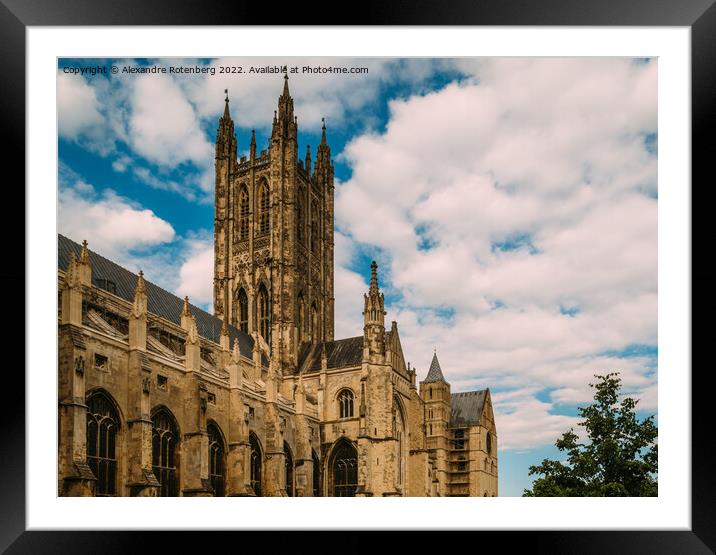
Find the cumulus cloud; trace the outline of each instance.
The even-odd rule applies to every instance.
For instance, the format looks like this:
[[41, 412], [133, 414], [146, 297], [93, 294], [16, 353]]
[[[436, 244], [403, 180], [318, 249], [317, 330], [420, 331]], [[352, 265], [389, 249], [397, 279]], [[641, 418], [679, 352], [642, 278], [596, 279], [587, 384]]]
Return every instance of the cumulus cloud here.
[[194, 304], [206, 306], [209, 310], [213, 303], [213, 287], [214, 253], [213, 237], [210, 233], [206, 233], [191, 236], [185, 240], [185, 249], [184, 260], [179, 270], [179, 284], [176, 289], [176, 293], [181, 296], [189, 296]]
[[98, 100], [95, 91], [82, 76], [59, 73], [57, 75], [58, 129], [59, 135], [68, 139], [76, 139], [83, 133], [101, 124], [103, 119], [100, 113]]
[[120, 196], [109, 188], [98, 193], [93, 186], [83, 181], [69, 170], [65, 169], [66, 179], [71, 179], [70, 183], [61, 187], [59, 195], [58, 218], [58, 227], [60, 232], [76, 240], [87, 239], [91, 241], [93, 248], [110, 258], [125, 258], [127, 251], [134, 248], [142, 248], [169, 242], [175, 238], [175, 231], [170, 223], [160, 218], [152, 211], [142, 207], [135, 202]]
[[[405, 354], [425, 373], [434, 345], [455, 391], [489, 386], [494, 389], [503, 447], [525, 448], [552, 442], [572, 419], [549, 412], [556, 405], [589, 402], [592, 392], [587, 384], [595, 373], [621, 370], [625, 386], [647, 398], [644, 406], [655, 406], [653, 358], [619, 356], [620, 351], [633, 344], [657, 344], [657, 240], [656, 159], [646, 147], [647, 138], [656, 134], [656, 61], [636, 64], [626, 59], [580, 59], [500, 59], [453, 62], [468, 78], [431, 93], [390, 101], [390, 118], [383, 133], [366, 133], [353, 139], [339, 157], [352, 168], [351, 178], [337, 188], [337, 222], [347, 241], [383, 252], [389, 266], [387, 290], [396, 292], [387, 317], [399, 321]], [[538, 400], [533, 393], [547, 387], [552, 390], [548, 402]], [[520, 398], [520, 406], [509, 407], [507, 392]], [[335, 273], [349, 282], [346, 268]]]
[[130, 135], [133, 149], [148, 160], [163, 165], [175, 165], [185, 162], [192, 162], [202, 167], [212, 160], [212, 148], [201, 128], [192, 106], [187, 100], [174, 80], [169, 77], [160, 74], [140, 77], [134, 80], [131, 102], [132, 110], [129, 122]]

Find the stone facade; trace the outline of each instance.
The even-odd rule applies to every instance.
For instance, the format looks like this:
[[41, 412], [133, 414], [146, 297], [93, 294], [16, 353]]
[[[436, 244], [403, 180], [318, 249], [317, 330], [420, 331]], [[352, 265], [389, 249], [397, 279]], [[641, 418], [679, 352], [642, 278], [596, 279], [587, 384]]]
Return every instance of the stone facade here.
[[372, 264], [369, 290], [364, 297], [364, 335], [334, 340], [333, 253], [333, 167], [324, 124], [315, 162], [307, 150], [305, 161], [298, 160], [298, 127], [286, 76], [267, 149], [257, 154], [253, 132], [248, 157], [237, 158], [237, 143], [227, 97], [216, 140], [214, 315], [205, 312], [131, 272], [61, 235], [58, 240], [59, 495], [172, 496], [400, 496], [497, 495], [497, 436], [489, 390], [452, 394], [435, 355], [425, 380], [416, 384], [416, 370], [406, 365], [396, 321], [386, 330], [384, 299], [378, 284], [377, 264]]

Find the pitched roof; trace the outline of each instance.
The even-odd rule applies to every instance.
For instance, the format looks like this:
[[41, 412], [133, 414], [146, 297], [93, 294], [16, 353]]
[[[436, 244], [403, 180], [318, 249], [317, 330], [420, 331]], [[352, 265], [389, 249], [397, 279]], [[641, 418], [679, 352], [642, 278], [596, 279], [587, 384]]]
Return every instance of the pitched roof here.
[[450, 427], [462, 427], [471, 426], [479, 424], [481, 414], [483, 410], [488, 389], [484, 390], [454, 393], [451, 394], [451, 410]]
[[304, 346], [299, 355], [299, 362], [298, 366], [299, 372], [306, 373], [312, 373], [321, 371], [321, 361], [323, 348], [325, 347], [327, 362], [327, 368], [340, 368], [356, 366], [362, 364], [363, 342], [363, 336], [355, 337], [337, 340], [331, 342], [319, 343]]
[[422, 383], [443, 382], [447, 383], [443, 375], [436, 353], [435, 352], [429, 369], [428, 374], [426, 378]]
[[[138, 276], [119, 265], [90, 250], [89, 254], [94, 285], [100, 279], [112, 281], [115, 285], [117, 296], [129, 302], [133, 302]], [[148, 311], [175, 324], [180, 325], [183, 300], [149, 281], [145, 277]], [[222, 320], [195, 306], [190, 304], [191, 313], [195, 318], [199, 335], [215, 343], [219, 344], [222, 324]], [[69, 264], [71, 253], [79, 257], [81, 250], [81, 245], [58, 233], [58, 269], [66, 271]], [[234, 339], [238, 341], [240, 353], [246, 357], [252, 358], [253, 338], [229, 324], [229, 335], [232, 346]], [[268, 364], [264, 356], [262, 357], [264, 364]]]

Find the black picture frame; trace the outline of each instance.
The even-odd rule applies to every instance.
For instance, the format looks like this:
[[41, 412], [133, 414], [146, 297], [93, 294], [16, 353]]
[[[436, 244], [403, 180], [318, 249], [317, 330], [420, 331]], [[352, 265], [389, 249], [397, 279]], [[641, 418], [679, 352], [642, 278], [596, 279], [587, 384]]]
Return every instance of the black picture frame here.
[[[25, 207], [25, 167], [17, 161], [25, 160], [25, 32], [27, 26], [104, 25], [286, 25], [347, 24], [339, 14], [350, 13], [350, 25], [617, 26], [681, 26], [691, 28], [692, 79], [692, 257], [710, 236], [703, 217], [697, 225], [694, 212], [707, 210], [710, 204], [705, 196], [712, 188], [708, 165], [713, 157], [707, 137], [716, 127], [716, 7], [713, 0], [609, 0], [577, 2], [573, 0], [526, 0], [453, 1], [416, 0], [409, 2], [371, 0], [354, 5], [318, 2], [281, 4], [280, 9], [268, 10], [266, 4], [207, 0], [180, 3], [163, 0], [102, 1], [0, 0], [0, 70], [4, 78], [0, 89], [2, 128], [6, 141], [0, 152], [6, 176], [15, 169], [17, 177], [6, 181], [3, 200]], [[25, 383], [21, 364], [6, 365], [0, 434], [0, 499], [0, 549], [10, 553], [122, 553], [145, 550], [159, 539], [163, 551], [189, 552], [195, 549], [220, 549], [225, 540], [236, 549], [247, 540], [248, 532], [222, 533], [222, 540], [208, 544], [202, 534], [135, 532], [29, 532], [25, 530]], [[711, 437], [709, 370], [691, 370], [692, 397], [692, 522], [691, 531], [480, 532], [480, 542], [472, 547], [513, 550], [517, 542], [526, 542], [531, 551], [557, 553], [711, 553], [716, 551], [714, 471], [710, 456]], [[6, 350], [23, 356], [17, 340], [18, 330], [26, 327], [22, 303], [28, 294], [25, 283], [25, 243], [17, 238], [18, 223], [9, 217], [3, 218], [6, 246], [0, 277], [4, 300], [0, 318]], [[701, 256], [699, 265], [692, 259], [692, 297], [697, 292], [701, 314], [711, 312], [713, 294], [705, 290], [715, 274]], [[343, 551], [361, 552], [371, 548], [370, 534], [360, 533], [359, 539], [347, 538], [345, 533], [331, 532], [327, 535], [338, 537]], [[283, 533], [271, 532], [264, 549], [295, 549]], [[692, 353], [704, 353], [706, 348], [694, 349], [698, 339], [706, 340], [710, 328], [692, 324]], [[414, 533], [409, 543], [418, 542], [425, 548], [426, 534]], [[693, 202], [696, 182], [701, 182], [697, 202]], [[312, 541], [300, 540], [305, 546], [321, 546]], [[459, 542], [465, 541], [463, 533], [456, 533]]]

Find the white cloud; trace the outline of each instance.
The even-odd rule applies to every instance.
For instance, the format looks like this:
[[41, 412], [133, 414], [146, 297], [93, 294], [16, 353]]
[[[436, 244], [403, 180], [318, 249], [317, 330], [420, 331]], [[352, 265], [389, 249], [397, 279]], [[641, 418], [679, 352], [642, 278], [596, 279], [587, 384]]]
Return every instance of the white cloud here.
[[143, 208], [132, 201], [119, 196], [113, 190], [107, 189], [97, 194], [92, 186], [82, 181], [77, 181], [71, 186], [62, 188], [59, 195], [58, 226], [60, 232], [78, 241], [86, 239], [91, 242], [93, 249], [111, 259], [125, 259], [127, 251], [134, 248], [144, 248], [172, 241], [175, 236], [174, 228], [166, 221], [156, 216], [151, 210]]
[[[552, 443], [573, 419], [549, 413], [554, 404], [588, 402], [593, 394], [588, 385], [594, 374], [620, 370], [626, 387], [648, 399], [645, 405], [656, 406], [651, 358], [613, 355], [631, 344], [657, 344], [657, 240], [656, 159], [645, 149], [645, 136], [656, 132], [656, 63], [635, 64], [625, 59], [580, 59], [507, 59], [454, 62], [475, 77], [431, 93], [390, 102], [390, 119], [383, 133], [367, 133], [352, 140], [340, 156], [352, 167], [352, 178], [337, 188], [337, 222], [346, 239], [381, 250], [390, 264], [388, 290], [400, 293], [388, 309], [390, 319], [398, 319], [405, 353], [425, 376], [434, 345], [454, 391], [488, 386], [497, 390], [495, 403], [502, 447], [524, 448]], [[537, 400], [533, 393], [548, 387], [552, 391], [549, 403]], [[522, 396], [518, 407], [506, 404], [506, 391]], [[340, 267], [335, 270], [349, 289], [349, 276]]]
[[202, 167], [213, 160], [212, 149], [191, 106], [174, 80], [160, 74], [140, 77], [134, 80], [131, 99], [131, 115], [129, 121], [131, 143], [135, 151], [147, 159], [161, 165], [173, 166], [185, 162], [192, 162]]
[[103, 120], [99, 110], [99, 104], [94, 90], [82, 76], [66, 74], [58, 72], [57, 79], [58, 125], [58, 131], [61, 136], [68, 139], [76, 139], [83, 133], [101, 124]]
[[214, 253], [213, 236], [206, 233], [199, 236], [193, 236], [185, 240], [186, 245], [184, 259], [179, 270], [179, 284], [176, 289], [177, 295], [182, 296], [188, 295], [193, 303], [210, 308], [213, 304], [213, 287]]

